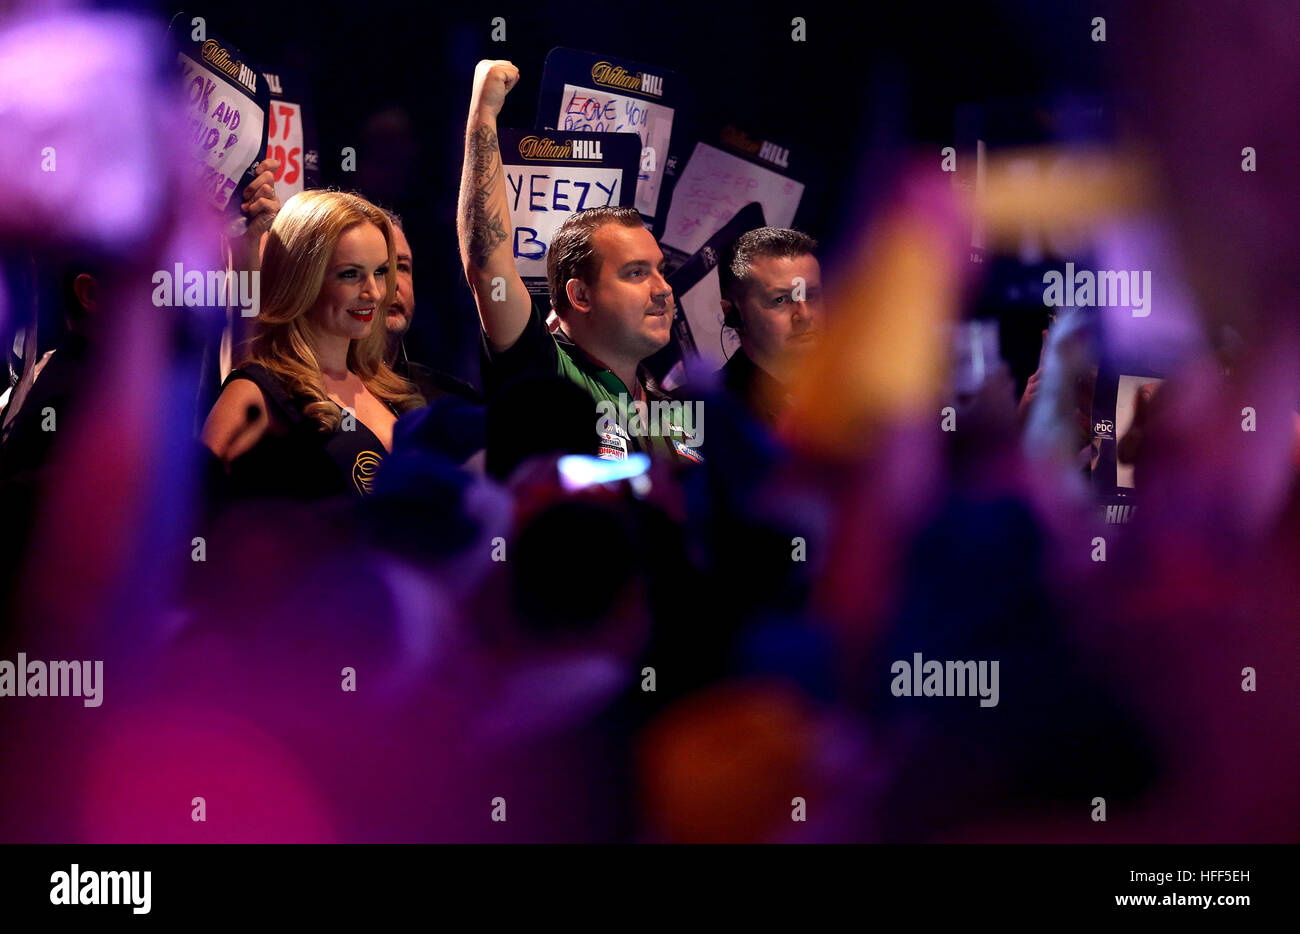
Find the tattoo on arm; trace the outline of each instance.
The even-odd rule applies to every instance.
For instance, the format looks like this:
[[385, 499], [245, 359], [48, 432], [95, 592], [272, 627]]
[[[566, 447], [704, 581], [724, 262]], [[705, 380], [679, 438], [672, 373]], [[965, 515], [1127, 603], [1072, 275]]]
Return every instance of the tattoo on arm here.
[[480, 126], [473, 130], [467, 138], [465, 189], [462, 198], [462, 222], [466, 228], [467, 251], [471, 261], [480, 266], [485, 265], [488, 259], [509, 236], [501, 218], [491, 204], [500, 180], [500, 163], [497, 134], [491, 128]]

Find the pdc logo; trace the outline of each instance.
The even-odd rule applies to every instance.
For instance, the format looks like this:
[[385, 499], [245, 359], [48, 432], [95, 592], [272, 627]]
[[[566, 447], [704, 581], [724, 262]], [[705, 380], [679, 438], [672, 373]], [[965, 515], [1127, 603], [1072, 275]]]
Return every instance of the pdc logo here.
[[1114, 424], [1112, 420], [1107, 419], [1097, 420], [1094, 426], [1094, 435], [1103, 439], [1114, 439]]

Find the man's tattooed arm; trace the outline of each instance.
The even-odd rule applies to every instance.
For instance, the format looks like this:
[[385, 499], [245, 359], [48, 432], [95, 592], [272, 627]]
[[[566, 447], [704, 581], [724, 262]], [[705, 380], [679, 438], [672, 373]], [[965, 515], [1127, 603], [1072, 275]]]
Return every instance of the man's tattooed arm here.
[[500, 214], [496, 196], [502, 185], [502, 175], [497, 134], [491, 127], [481, 125], [467, 133], [464, 178], [462, 184], [460, 214], [462, 244], [471, 263], [484, 268], [493, 253], [510, 236]]
[[467, 128], [465, 155], [460, 190], [457, 225], [461, 256], [468, 282], [473, 292], [485, 333], [496, 350], [503, 350], [514, 345], [532, 316], [532, 300], [518, 272], [509, 242], [512, 237], [505, 177], [494, 119], [473, 112]]

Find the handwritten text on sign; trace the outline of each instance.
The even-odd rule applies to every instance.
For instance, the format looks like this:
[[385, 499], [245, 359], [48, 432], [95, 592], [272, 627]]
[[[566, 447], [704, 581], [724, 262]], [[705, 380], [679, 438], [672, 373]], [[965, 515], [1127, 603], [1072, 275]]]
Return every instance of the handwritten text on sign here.
[[698, 142], [675, 188], [662, 239], [664, 243], [688, 253], [695, 253], [742, 208], [750, 202], [761, 202], [767, 224], [787, 228], [792, 223], [804, 190], [803, 184], [706, 144]]
[[636, 133], [641, 137], [642, 152], [634, 207], [649, 218], [654, 216], [671, 134], [673, 110], [662, 105], [643, 101], [604, 91], [578, 87], [566, 83], [557, 124], [559, 129], [598, 132], [623, 132]]
[[275, 176], [275, 186], [277, 195], [282, 204], [295, 194], [304, 190], [302, 167], [303, 132], [301, 107], [295, 104], [272, 100], [268, 110], [268, 140], [266, 158], [278, 160], [280, 167]]
[[620, 189], [622, 170], [613, 168], [504, 165], [514, 235], [513, 248], [519, 274], [524, 277], [546, 277], [546, 252], [557, 229], [570, 214], [588, 208], [620, 204]]
[[222, 208], [227, 204], [245, 170], [254, 161], [261, 138], [262, 112], [245, 96], [184, 54], [178, 54], [178, 61], [181, 69], [186, 110], [185, 139], [199, 159], [203, 190], [215, 207]]

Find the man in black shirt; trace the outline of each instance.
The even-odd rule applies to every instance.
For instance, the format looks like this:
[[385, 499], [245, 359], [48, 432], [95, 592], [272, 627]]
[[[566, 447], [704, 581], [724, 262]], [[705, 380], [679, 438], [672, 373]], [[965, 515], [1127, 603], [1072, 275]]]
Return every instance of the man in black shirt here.
[[560, 225], [546, 251], [550, 304], [559, 322], [554, 332], [547, 326], [545, 312], [533, 302], [515, 264], [507, 187], [496, 122], [506, 96], [519, 80], [519, 71], [508, 61], [482, 61], [476, 68], [468, 118], [458, 220], [462, 264], [478, 309], [482, 328], [485, 386], [490, 398], [513, 381], [529, 376], [560, 376], [581, 386], [593, 398], [593, 420], [601, 458], [618, 460], [638, 451], [670, 461], [701, 463], [702, 409], [661, 392], [642, 362], [669, 343], [676, 304], [666, 279], [663, 253], [635, 208], [606, 205], [575, 212]]
[[475, 403], [482, 403], [481, 395], [469, 383], [410, 360], [407, 354], [404, 339], [412, 323], [415, 304], [413, 278], [413, 257], [412, 250], [403, 228], [401, 217], [392, 211], [384, 210], [393, 226], [397, 256], [396, 275], [396, 291], [385, 317], [387, 336], [386, 362], [399, 375], [415, 383], [427, 404], [447, 396], [453, 396]]
[[817, 241], [800, 231], [767, 226], [745, 233], [727, 250], [718, 266], [725, 326], [735, 330], [742, 345], [722, 369], [723, 386], [738, 397], [759, 420], [772, 427], [788, 405], [788, 386], [798, 365], [814, 351], [821, 338], [824, 320], [820, 267], [815, 255]]
[[61, 424], [66, 424], [86, 381], [90, 366], [93, 332], [99, 325], [97, 319], [99, 281], [89, 270], [100, 271], [87, 263], [69, 266], [62, 276], [62, 285], [65, 319], [68, 330], [62, 341], [36, 365], [35, 377], [15, 388], [0, 418], [0, 482], [34, 477], [49, 459]]

